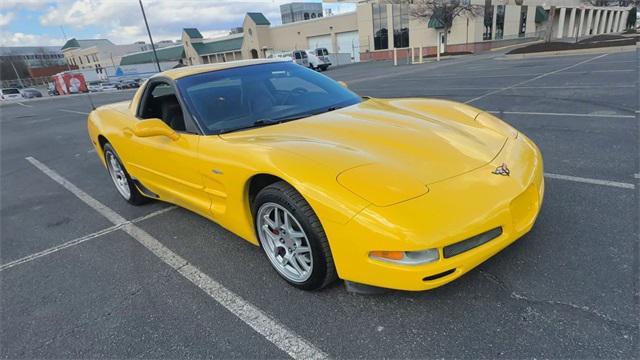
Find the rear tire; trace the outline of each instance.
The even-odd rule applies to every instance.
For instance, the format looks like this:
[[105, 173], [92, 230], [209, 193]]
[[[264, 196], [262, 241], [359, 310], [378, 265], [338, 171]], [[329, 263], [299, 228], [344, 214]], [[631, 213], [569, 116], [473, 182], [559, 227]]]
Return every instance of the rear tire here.
[[105, 143], [103, 150], [106, 166], [109, 174], [119, 194], [129, 203], [136, 206], [144, 204], [151, 200], [140, 193], [134, 183], [114, 149], [109, 143]]
[[318, 218], [313, 210], [303, 197], [292, 187], [287, 183], [280, 181], [266, 187], [258, 193], [252, 205], [252, 209], [256, 231], [260, 244], [272, 266], [280, 276], [292, 286], [305, 290], [319, 290], [335, 281], [337, 276], [328, 241], [326, 235]]

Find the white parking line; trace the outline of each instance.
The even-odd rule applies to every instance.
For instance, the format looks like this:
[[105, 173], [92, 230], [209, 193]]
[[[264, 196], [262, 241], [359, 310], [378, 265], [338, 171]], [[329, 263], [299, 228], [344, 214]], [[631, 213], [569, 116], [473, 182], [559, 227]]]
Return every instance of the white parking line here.
[[86, 115], [90, 114], [86, 112], [85, 112], [70, 110], [63, 109], [59, 109], [59, 111], [61, 111], [71, 113]]
[[[398, 78], [397, 81], [423, 81], [427, 79], [438, 79], [442, 78], [447, 79], [461, 79], [484, 78], [497, 78], [520, 77], [543, 75], [547, 76], [553, 74], [539, 73], [541, 72], [533, 73], [500, 74], [476, 75], [465, 75], [460, 72], [453, 74], [444, 74], [424, 76], [414, 76], [410, 78]], [[563, 72], [562, 75], [570, 75], [590, 73], [605, 73], [634, 72], [637, 70], [630, 70], [623, 69], [619, 70], [603, 70], [581, 71], [571, 71]]]
[[613, 181], [604, 180], [588, 178], [579, 177], [564, 175], [549, 173], [545, 173], [544, 176], [548, 178], [577, 182], [591, 184], [607, 186], [620, 188], [627, 189], [635, 189], [635, 185], [630, 183], [617, 182]]
[[464, 102], [468, 104], [484, 98], [488, 96], [496, 94], [513, 88], [545, 77], [551, 75], [558, 73], [562, 71], [570, 69], [578, 66], [609, 55], [610, 54], [606, 53], [601, 55], [585, 60], [569, 66], [539, 75], [535, 77], [498, 90], [495, 90], [474, 98]]
[[21, 106], [30, 108], [34, 106], [31, 105], [28, 105], [21, 102], [17, 102], [17, 104], [21, 105]]
[[[159, 241], [142, 229], [131, 223], [127, 223], [122, 226], [122, 230], [148, 249], [164, 262], [206, 293], [213, 299], [280, 349], [295, 359], [321, 359], [328, 358], [328, 355], [259, 309], [190, 264], [183, 258], [166, 247]], [[53, 180], [61, 185], [77, 197], [116, 225], [124, 222], [124, 218], [111, 209], [89, 195], [33, 157], [28, 157], [25, 159], [39, 169]]]
[[0, 271], [2, 271], [31, 261], [59, 251], [82, 243], [110, 233], [118, 230], [128, 223], [135, 223], [140, 222], [175, 209], [178, 208], [175, 206], [170, 206], [159, 210], [126, 222], [109, 227], [87, 235], [68, 241], [56, 246], [47, 249], [7, 263], [0, 266]]
[[635, 120], [636, 115], [620, 115], [616, 114], [608, 115], [604, 114], [570, 113], [555, 113], [533, 112], [509, 111], [486, 111], [494, 114], [504, 114], [527, 115], [552, 116], [569, 117], [585, 117], [608, 118], [634, 118]]

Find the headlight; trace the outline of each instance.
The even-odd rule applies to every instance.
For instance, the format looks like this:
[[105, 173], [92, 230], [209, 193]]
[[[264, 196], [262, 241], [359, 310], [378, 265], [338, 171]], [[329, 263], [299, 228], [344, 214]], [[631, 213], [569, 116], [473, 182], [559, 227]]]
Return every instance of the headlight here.
[[437, 249], [430, 249], [422, 251], [373, 251], [368, 255], [373, 259], [404, 265], [419, 265], [433, 262], [439, 260], [439, 254]]
[[512, 138], [517, 138], [518, 134], [518, 131], [508, 124], [502, 120], [495, 116], [487, 112], [483, 112], [478, 114], [475, 120], [482, 125], [499, 133], [505, 136]]

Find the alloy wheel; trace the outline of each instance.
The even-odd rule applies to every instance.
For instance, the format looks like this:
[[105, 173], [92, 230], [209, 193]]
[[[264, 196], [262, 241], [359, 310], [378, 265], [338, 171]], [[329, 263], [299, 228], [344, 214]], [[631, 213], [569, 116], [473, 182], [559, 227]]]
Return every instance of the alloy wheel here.
[[293, 282], [301, 283], [307, 280], [311, 276], [313, 269], [313, 263], [312, 250], [308, 239], [302, 227], [296, 218], [287, 209], [280, 205], [272, 202], [267, 202], [260, 207], [257, 213], [257, 224], [259, 239], [264, 250], [275, 269], [284, 277]]

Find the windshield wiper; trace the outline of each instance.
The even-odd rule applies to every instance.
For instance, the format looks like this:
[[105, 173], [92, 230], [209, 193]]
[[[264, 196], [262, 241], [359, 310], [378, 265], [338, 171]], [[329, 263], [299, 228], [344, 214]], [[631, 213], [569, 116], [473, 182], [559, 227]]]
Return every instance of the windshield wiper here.
[[300, 119], [321, 114], [327, 112], [333, 111], [342, 108], [342, 106], [333, 106], [328, 108], [324, 111], [320, 111], [309, 113], [299, 114], [287, 117], [278, 118], [274, 119], [265, 118], [256, 120], [250, 125], [242, 126], [234, 128], [222, 129], [218, 131], [219, 134], [224, 133], [254, 128], [272, 125]]
[[221, 129], [216, 133], [220, 134], [237, 131], [261, 127], [270, 125], [277, 124], [302, 118], [309, 116], [310, 115], [296, 115], [296, 116], [274, 119], [259, 119], [248, 125], [231, 128]]
[[299, 115], [294, 115], [292, 116], [273, 119], [259, 119], [255, 121], [254, 122], [254, 126], [263, 126], [283, 123], [286, 122], [303, 118], [315, 115], [316, 114], [297, 114]]

